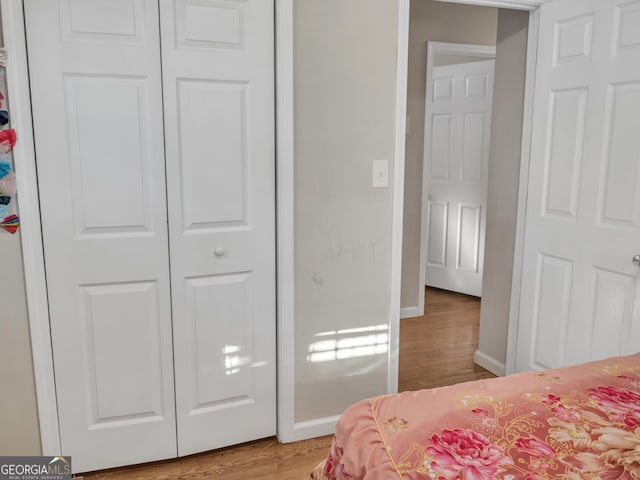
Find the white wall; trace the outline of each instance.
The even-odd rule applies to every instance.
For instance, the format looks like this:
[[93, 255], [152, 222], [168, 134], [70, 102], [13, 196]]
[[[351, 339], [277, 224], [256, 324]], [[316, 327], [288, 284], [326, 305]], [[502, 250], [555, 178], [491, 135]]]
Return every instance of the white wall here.
[[[29, 329], [20, 234], [11, 235], [0, 229], [0, 455], [37, 455], [41, 452]], [[3, 74], [0, 89], [7, 98]], [[0, 29], [0, 43], [3, 36]], [[19, 140], [21, 132], [17, 132]]]
[[19, 233], [13, 236], [1, 231], [0, 236], [0, 325], [0, 455], [40, 455], [40, 443], [29, 328], [22, 261], [22, 253]]
[[[294, 4], [295, 172], [295, 421], [300, 422], [340, 414], [346, 406], [365, 397], [387, 392], [387, 354], [382, 349], [386, 330], [366, 330], [378, 326], [388, 325], [390, 284], [392, 188], [372, 189], [372, 159], [391, 159], [394, 151], [394, 114], [398, 1], [394, 0], [296, 0]], [[329, 347], [337, 340], [344, 343], [363, 341], [379, 353], [331, 361], [309, 361], [310, 345]], [[359, 329], [350, 333], [329, 333], [345, 329]], [[337, 354], [347, 356], [354, 351], [340, 349]]]
[[409, 119], [409, 131], [406, 139], [403, 244], [401, 306], [406, 307], [416, 307], [418, 303], [419, 288], [421, 212], [425, 100], [427, 41], [433, 41], [487, 45], [494, 46], [496, 40], [497, 18], [498, 9], [475, 6], [443, 3], [431, 0], [413, 0], [411, 4], [410, 19], [407, 115]]
[[503, 373], [506, 359], [507, 337], [514, 251], [523, 120], [528, 28], [528, 12], [501, 9], [499, 13], [494, 89], [491, 146], [489, 169], [485, 258], [479, 341], [476, 361], [496, 373]]

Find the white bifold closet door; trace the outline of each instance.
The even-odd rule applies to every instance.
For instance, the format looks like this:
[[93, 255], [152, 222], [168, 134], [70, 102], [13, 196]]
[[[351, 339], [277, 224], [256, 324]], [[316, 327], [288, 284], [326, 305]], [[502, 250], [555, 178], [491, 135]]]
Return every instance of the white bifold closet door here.
[[178, 452], [183, 455], [276, 434], [275, 364], [275, 177], [273, 1], [258, 0], [247, 1], [160, 0], [168, 199], [178, 435]]
[[25, 11], [44, 245], [62, 454], [73, 456], [75, 471], [86, 471], [173, 457], [275, 434], [275, 294], [273, 4], [262, 0], [26, 0]]

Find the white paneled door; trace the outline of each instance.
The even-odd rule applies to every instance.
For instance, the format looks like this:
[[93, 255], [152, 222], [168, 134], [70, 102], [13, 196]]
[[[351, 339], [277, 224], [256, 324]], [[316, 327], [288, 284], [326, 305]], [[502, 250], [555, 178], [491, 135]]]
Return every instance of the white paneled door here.
[[434, 67], [426, 98], [425, 146], [427, 233], [425, 280], [426, 285], [477, 296], [481, 295], [486, 217], [487, 182], [493, 87], [494, 59], [476, 62]]
[[521, 305], [517, 347], [517, 370], [556, 367], [640, 350], [640, 267], [632, 261], [633, 256], [640, 253], [640, 21], [640, 0], [558, 0], [546, 4], [541, 8], [540, 39], [536, 85], [530, 175], [528, 194]]
[[169, 270], [167, 237], [158, 8], [154, 1], [120, 2], [30, 0], [25, 3], [38, 171], [59, 420], [64, 453], [74, 457], [74, 468], [83, 471], [170, 457], [176, 455]]
[[85, 471], [174, 457], [275, 434], [275, 292], [273, 4], [262, 0], [31, 0], [24, 1], [57, 399], [63, 455], [73, 455], [75, 471]]
[[228, 1], [160, 0], [161, 20], [169, 224], [170, 237], [176, 389], [179, 455], [183, 455], [272, 435], [276, 431], [275, 364], [275, 219], [273, 2], [261, 0], [249, 2]]

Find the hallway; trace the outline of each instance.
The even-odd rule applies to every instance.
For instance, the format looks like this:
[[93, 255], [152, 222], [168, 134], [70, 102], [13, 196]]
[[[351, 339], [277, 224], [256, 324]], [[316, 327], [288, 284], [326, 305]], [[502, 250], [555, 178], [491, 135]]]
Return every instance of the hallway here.
[[419, 390], [486, 378], [493, 378], [493, 374], [473, 363], [474, 352], [477, 348], [480, 311], [480, 298], [434, 288], [427, 287], [425, 291], [425, 316], [413, 318], [402, 319], [400, 323], [400, 346], [399, 391]]

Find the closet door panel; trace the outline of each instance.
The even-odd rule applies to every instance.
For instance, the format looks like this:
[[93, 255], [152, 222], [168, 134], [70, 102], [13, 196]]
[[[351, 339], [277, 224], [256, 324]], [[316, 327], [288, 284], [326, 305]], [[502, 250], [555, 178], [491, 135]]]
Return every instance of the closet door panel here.
[[228, 226], [247, 226], [246, 143], [246, 84], [240, 83], [177, 79], [179, 136], [181, 149], [180, 153], [182, 174], [181, 190], [184, 215], [184, 228], [188, 231], [217, 228]]
[[30, 0], [25, 2], [25, 12], [40, 198], [62, 453], [73, 456], [73, 466], [77, 472], [176, 457], [175, 419], [163, 131], [158, 6], [155, 0]]
[[[251, 330], [250, 326], [251, 310], [252, 279], [250, 274], [242, 273], [237, 274], [202, 277], [187, 280], [186, 302], [187, 310], [187, 320], [193, 342], [191, 349], [195, 353], [196, 388], [197, 394], [196, 405], [192, 412], [199, 412], [203, 409], [214, 410], [230, 402], [252, 403], [254, 395], [254, 369], [244, 368], [248, 358], [253, 354]], [[234, 318], [234, 323], [229, 325], [228, 318]]]
[[262, 0], [160, 0], [167, 162], [167, 178], [173, 302], [176, 390], [179, 454], [183, 455], [273, 435], [276, 429], [275, 378], [275, 196], [273, 3]]
[[[80, 234], [88, 235], [100, 233], [151, 232], [152, 200], [152, 182], [145, 180], [145, 173], [154, 167], [149, 163], [155, 161], [148, 155], [153, 148], [148, 131], [149, 126], [148, 87], [145, 77], [124, 78], [114, 75], [107, 78], [96, 75], [66, 75], [64, 80], [66, 103], [66, 124], [68, 135], [72, 181], [77, 186], [74, 190], [73, 207], [76, 214], [76, 228]], [[105, 135], [111, 137], [114, 141], [105, 141]]]

